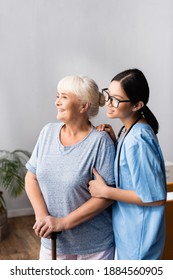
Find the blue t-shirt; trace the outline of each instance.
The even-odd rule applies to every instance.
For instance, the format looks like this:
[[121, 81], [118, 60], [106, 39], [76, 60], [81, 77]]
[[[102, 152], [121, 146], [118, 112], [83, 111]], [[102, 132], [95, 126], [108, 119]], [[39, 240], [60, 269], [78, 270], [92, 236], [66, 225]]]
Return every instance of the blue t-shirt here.
[[[166, 181], [164, 161], [158, 141], [151, 127], [147, 124], [137, 123], [125, 138], [122, 147], [120, 157], [120, 189], [131, 190], [136, 192], [143, 202], [152, 202], [166, 199]], [[132, 204], [128, 204], [119, 201], [114, 203], [113, 208], [113, 223], [118, 259], [127, 260], [143, 260], [160, 259], [164, 245], [165, 235], [164, 212], [164, 206], [140, 206]], [[118, 179], [117, 169], [119, 149], [121, 145], [122, 138], [118, 144], [115, 165], [115, 180], [117, 185]]]
[[[47, 206], [50, 215], [58, 217], [64, 217], [90, 199], [91, 197], [88, 191], [88, 182], [93, 179], [92, 169], [95, 167], [108, 185], [114, 185], [114, 163], [115, 151], [114, 144], [106, 132], [97, 132], [93, 126], [90, 132], [83, 140], [76, 144], [71, 146], [63, 146], [60, 141], [59, 136], [60, 131], [63, 124], [57, 123], [50, 123], [44, 127], [40, 134], [39, 138], [29, 161], [26, 166], [29, 171], [36, 174], [39, 185]], [[58, 237], [57, 242], [57, 252], [64, 254], [87, 254], [102, 251], [114, 246], [114, 238], [111, 217], [111, 207], [109, 207], [98, 215], [90, 220], [78, 226], [73, 229], [62, 232]], [[49, 239], [42, 238], [42, 243], [46, 248], [51, 249], [51, 244]]]

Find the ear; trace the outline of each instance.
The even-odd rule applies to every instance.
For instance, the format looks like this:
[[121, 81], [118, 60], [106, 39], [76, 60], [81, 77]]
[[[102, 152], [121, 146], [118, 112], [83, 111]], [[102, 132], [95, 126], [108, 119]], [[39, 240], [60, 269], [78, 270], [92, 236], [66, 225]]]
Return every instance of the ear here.
[[80, 109], [80, 113], [84, 113], [88, 111], [89, 107], [89, 103], [86, 103], [82, 104]]
[[142, 101], [137, 102], [134, 106], [133, 104], [133, 107], [132, 111], [137, 111], [141, 109], [142, 109], [143, 105], [144, 107], [144, 102]]

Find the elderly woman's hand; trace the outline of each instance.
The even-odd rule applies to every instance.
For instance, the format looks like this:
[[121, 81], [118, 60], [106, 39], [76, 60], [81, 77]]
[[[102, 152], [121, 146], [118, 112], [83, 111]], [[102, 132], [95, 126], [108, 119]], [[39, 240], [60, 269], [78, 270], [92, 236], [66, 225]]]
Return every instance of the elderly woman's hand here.
[[91, 195], [91, 196], [99, 198], [105, 198], [105, 191], [107, 188], [107, 186], [104, 180], [99, 174], [94, 167], [93, 172], [94, 176], [95, 174], [95, 180], [91, 180], [89, 183], [89, 191]]
[[54, 232], [60, 232], [65, 229], [64, 222], [65, 222], [64, 218], [59, 218], [48, 215], [48, 216], [44, 217], [46, 218], [37, 219], [33, 227], [35, 233], [38, 237], [51, 238], [51, 233]]

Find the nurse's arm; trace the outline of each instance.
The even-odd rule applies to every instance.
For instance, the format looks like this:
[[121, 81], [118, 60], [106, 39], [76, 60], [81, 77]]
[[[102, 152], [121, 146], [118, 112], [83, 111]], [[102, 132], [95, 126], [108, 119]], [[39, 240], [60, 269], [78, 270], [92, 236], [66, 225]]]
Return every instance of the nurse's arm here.
[[114, 188], [106, 186], [104, 190], [102, 190], [103, 192], [102, 196], [108, 199], [116, 200], [119, 201], [131, 204], [134, 204], [142, 206], [160, 206], [165, 204], [166, 200], [160, 200], [152, 202], [143, 202], [140, 198], [136, 193], [135, 191], [129, 190], [125, 190], [117, 188]]
[[142, 201], [135, 191], [131, 190], [126, 190], [118, 188], [112, 187], [108, 187], [103, 179], [95, 169], [93, 171], [96, 179], [89, 182], [89, 191], [92, 197], [103, 198], [115, 200], [131, 204], [134, 204], [144, 206], [159, 206], [165, 204], [166, 201], [164, 200], [160, 200], [152, 202], [147, 202], [147, 203]]

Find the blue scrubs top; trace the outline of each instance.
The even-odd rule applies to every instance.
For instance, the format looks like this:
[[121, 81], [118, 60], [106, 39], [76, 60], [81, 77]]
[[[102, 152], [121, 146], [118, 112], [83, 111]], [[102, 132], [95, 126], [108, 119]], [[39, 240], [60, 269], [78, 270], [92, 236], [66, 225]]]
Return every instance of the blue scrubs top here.
[[[151, 127], [148, 124], [136, 123], [124, 140], [121, 151], [120, 158], [120, 189], [131, 190], [136, 192], [143, 202], [152, 202], [166, 199], [166, 181], [164, 161], [158, 141]], [[121, 260], [153, 260], [160, 259], [163, 250], [165, 238], [165, 231], [164, 210], [165, 206], [140, 206], [117, 201], [113, 206], [113, 223], [115, 239], [117, 250], [117, 257]], [[119, 151], [122, 139], [120, 141], [117, 148], [117, 152], [115, 162], [115, 180], [117, 185], [118, 179], [117, 168]]]

